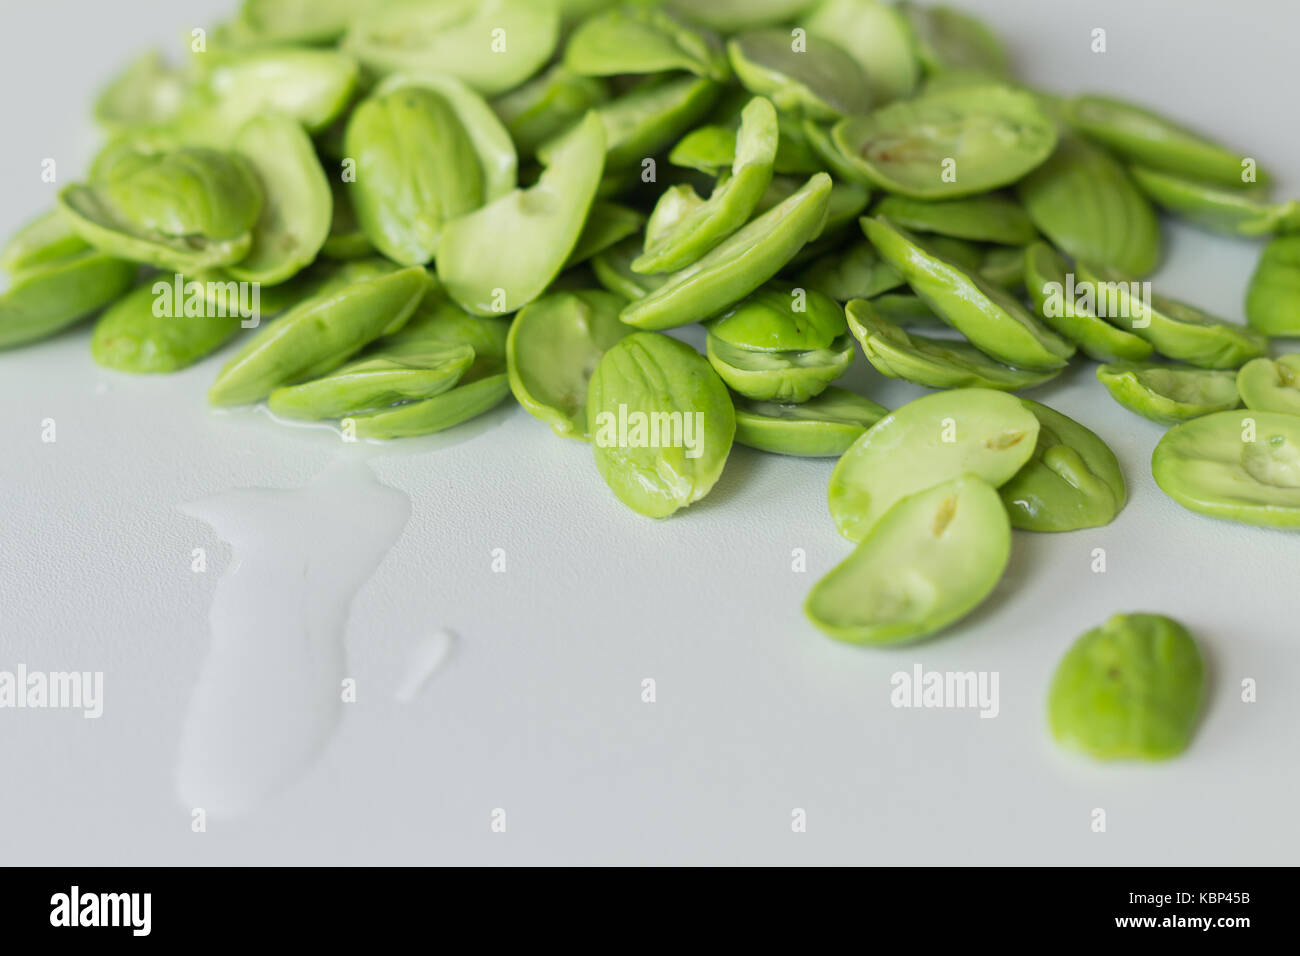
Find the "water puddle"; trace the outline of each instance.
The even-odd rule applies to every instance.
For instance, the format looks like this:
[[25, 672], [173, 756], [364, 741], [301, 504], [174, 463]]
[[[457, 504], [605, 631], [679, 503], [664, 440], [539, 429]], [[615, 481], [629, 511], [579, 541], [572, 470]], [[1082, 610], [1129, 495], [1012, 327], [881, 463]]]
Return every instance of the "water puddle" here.
[[410, 516], [410, 501], [404, 493], [380, 483], [365, 462], [344, 460], [330, 466], [309, 485], [299, 489], [237, 489], [181, 506], [181, 512], [206, 522], [232, 549], [232, 561], [216, 588], [210, 617], [211, 643], [183, 724], [176, 785], [185, 805], [225, 817], [243, 813], [302, 776], [326, 746], [340, 718], [346, 669], [344, 637], [353, 598], [397, 541]]

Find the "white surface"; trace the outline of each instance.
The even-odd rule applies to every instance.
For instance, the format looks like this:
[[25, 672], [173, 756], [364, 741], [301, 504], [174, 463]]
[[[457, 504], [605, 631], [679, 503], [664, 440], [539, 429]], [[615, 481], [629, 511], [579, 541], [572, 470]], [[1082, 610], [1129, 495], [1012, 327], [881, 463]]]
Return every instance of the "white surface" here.
[[[455, 436], [372, 448], [344, 446], [328, 432], [282, 428], [258, 413], [212, 414], [203, 399], [221, 356], [170, 379], [130, 378], [94, 366], [85, 329], [0, 357], [0, 668], [104, 671], [104, 717], [90, 721], [73, 712], [0, 710], [0, 861], [11, 863], [435, 862], [440, 863], [1294, 863], [1300, 842], [1292, 817], [1297, 774], [1297, 537], [1203, 519], [1181, 510], [1153, 486], [1146, 461], [1162, 429], [1115, 406], [1084, 365], [1032, 395], [1087, 423], [1113, 445], [1131, 483], [1131, 503], [1111, 527], [1059, 536], [1017, 535], [1007, 578], [984, 607], [941, 639], [895, 651], [852, 649], [821, 637], [799, 610], [813, 581], [848, 552], [825, 511], [824, 488], [832, 463], [788, 460], [737, 448], [717, 489], [702, 503], [662, 524], [629, 513], [603, 486], [585, 445], [563, 441], [515, 407]], [[178, 505], [241, 486], [299, 488], [342, 456], [366, 457], [381, 481], [411, 496], [411, 519], [398, 543], [357, 598], [347, 639], [347, 670], [359, 689], [319, 762], [296, 784], [249, 815], [195, 834], [174, 786], [182, 723], [209, 645], [208, 612], [230, 550]], [[1281, 192], [1300, 190], [1293, 85], [1300, 7], [1285, 2], [1022, 2], [962, 3], [983, 13], [1006, 39], [1025, 78], [1060, 91], [1091, 89], [1132, 95], [1251, 148], [1277, 171]], [[223, 3], [52, 1], [4, 5], [0, 50], [5, 145], [0, 151], [0, 233], [49, 205], [56, 187], [39, 182], [40, 159], [58, 157], [62, 182], [76, 178], [95, 142], [83, 115], [99, 80], [150, 39], [162, 44]], [[1043, 710], [1049, 674], [1071, 640], [1115, 611], [1167, 611], [1191, 626], [1211, 660], [1211, 690], [1203, 724], [1189, 754], [1163, 766], [1098, 766], [1060, 753], [1047, 738]], [[1156, 284], [1236, 319], [1258, 245], [1176, 230]], [[1000, 672], [1000, 716], [891, 708], [889, 675], [918, 663], [928, 670]], [[443, 627], [457, 634], [456, 650], [410, 704], [396, 700], [423, 643]], [[852, 382], [889, 405], [918, 393], [856, 368]], [[1107, 28], [1110, 53], [1089, 53], [1091, 28]], [[1241, 679], [1258, 680], [1259, 703], [1239, 702]], [[1090, 833], [1090, 811], [1105, 808], [1109, 832]], [[657, 681], [657, 704], [640, 702], [642, 678]], [[209, 552], [208, 573], [191, 572], [191, 550]], [[1107, 549], [1108, 573], [1089, 571], [1095, 547]], [[807, 833], [790, 832], [794, 807], [808, 810]], [[507, 810], [507, 833], [490, 832], [493, 808]], [[57, 420], [57, 444], [41, 443], [44, 418]], [[794, 548], [807, 549], [807, 573], [790, 571]], [[492, 573], [493, 549], [505, 550], [506, 572]]]

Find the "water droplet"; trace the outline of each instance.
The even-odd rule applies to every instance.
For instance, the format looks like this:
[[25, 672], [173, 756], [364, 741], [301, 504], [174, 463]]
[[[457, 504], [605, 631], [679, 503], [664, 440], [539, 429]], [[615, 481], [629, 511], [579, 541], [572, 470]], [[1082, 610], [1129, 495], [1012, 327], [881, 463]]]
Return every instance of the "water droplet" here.
[[454, 634], [445, 630], [439, 630], [424, 637], [410, 650], [406, 672], [395, 693], [396, 698], [403, 703], [409, 703], [414, 700], [451, 653], [455, 641]]

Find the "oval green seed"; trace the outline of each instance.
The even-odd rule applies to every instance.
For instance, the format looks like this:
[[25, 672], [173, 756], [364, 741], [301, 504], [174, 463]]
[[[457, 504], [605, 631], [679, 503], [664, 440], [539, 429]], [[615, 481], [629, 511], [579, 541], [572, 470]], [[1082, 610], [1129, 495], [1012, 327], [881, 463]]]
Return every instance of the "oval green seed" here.
[[356, 162], [356, 182], [350, 185], [350, 194], [361, 228], [376, 248], [401, 265], [422, 265], [434, 258], [447, 223], [480, 207], [486, 198], [484, 169], [464, 124], [445, 98], [429, 89], [408, 85], [368, 99], [356, 109], [348, 123], [344, 149]]
[[887, 645], [917, 640], [933, 634], [966, 615], [989, 595], [1002, 575], [1010, 556], [1010, 527], [1005, 509], [992, 485], [970, 473], [901, 499], [888, 508], [851, 555], [816, 584], [804, 605], [808, 617], [817, 627], [836, 639], [858, 644]]
[[836, 125], [831, 136], [841, 153], [865, 176], [885, 190], [918, 199], [950, 199], [982, 193], [1013, 183], [1046, 160], [1057, 143], [1056, 127], [1029, 94], [999, 86], [948, 89], [884, 107], [865, 117], [849, 117]]
[[846, 305], [849, 328], [861, 346], [868, 360], [881, 374], [933, 388], [976, 387], [1012, 391], [1041, 384], [1055, 377], [1061, 370], [1020, 370], [994, 361], [967, 342], [914, 335], [884, 320], [868, 300], [856, 299]]
[[674, 271], [690, 265], [745, 224], [763, 196], [771, 180], [778, 136], [776, 113], [768, 101], [758, 96], [745, 107], [737, 136], [736, 153], [730, 176], [720, 183], [708, 201], [701, 200], [690, 185], [676, 187], [666, 192], [651, 215], [646, 230], [645, 252], [632, 263], [633, 271], [654, 274]]
[[1161, 242], [1158, 221], [1151, 204], [1133, 182], [1123, 166], [1101, 148], [1076, 137], [1064, 137], [1050, 158], [1018, 183], [1017, 192], [1033, 224], [1059, 248], [1075, 258], [1083, 258], [1139, 277], [1153, 270], [1160, 256]]
[[925, 6], [910, 2], [900, 5], [915, 35], [918, 58], [927, 73], [933, 74], [957, 72], [982, 75], [994, 78], [1009, 76], [1006, 53], [998, 37], [982, 22], [958, 10], [939, 6]]
[[1127, 158], [1150, 167], [1232, 187], [1239, 187], [1248, 182], [1243, 176], [1249, 169], [1261, 185], [1271, 178], [1262, 170], [1256, 170], [1253, 163], [1245, 163], [1245, 156], [1202, 137], [1144, 108], [1112, 98], [1097, 96], [1078, 96], [1065, 106], [1068, 122], [1091, 138], [1109, 147]]
[[1245, 307], [1246, 320], [1250, 327], [1258, 332], [1272, 336], [1293, 337], [1300, 336], [1300, 234], [1275, 237], [1266, 245], [1248, 285]]
[[1234, 372], [1184, 367], [1134, 363], [1119, 365], [1100, 365], [1095, 374], [1115, 400], [1128, 409], [1153, 421], [1165, 424], [1174, 424], [1214, 412], [1233, 409], [1241, 405]]
[[957, 389], [928, 395], [902, 406], [877, 422], [844, 454], [831, 476], [828, 493], [829, 509], [842, 535], [861, 542], [881, 518], [899, 499], [970, 472], [997, 487], [1009, 480], [1032, 456], [1039, 428], [1038, 419], [1016, 398], [1003, 392], [981, 389]]
[[999, 491], [1014, 528], [1043, 532], [1062, 532], [1107, 525], [1124, 507], [1127, 497], [1126, 483], [1114, 453], [1095, 433], [1076, 421], [1046, 406], [1028, 399], [1020, 400], [1035, 415], [1040, 425], [1033, 456]]
[[533, 416], [551, 425], [558, 436], [588, 439], [586, 402], [589, 382], [604, 352], [633, 331], [618, 319], [623, 300], [612, 293], [591, 290], [549, 294], [524, 308], [511, 325], [506, 351], [511, 391], [521, 406]]
[[750, 399], [780, 403], [803, 402], [821, 393], [830, 384], [846, 372], [853, 359], [852, 339], [846, 334], [836, 339], [826, 348], [798, 351], [764, 351], [740, 348], [709, 335], [706, 341], [707, 358], [714, 369], [731, 389]]
[[474, 351], [469, 345], [410, 344], [375, 350], [325, 376], [298, 385], [278, 388], [267, 397], [269, 411], [284, 417], [307, 420], [337, 419], [403, 403], [431, 398], [454, 388], [475, 359]]
[[652, 8], [627, 7], [604, 11], [583, 21], [570, 37], [564, 55], [564, 65], [576, 74], [591, 76], [606, 76], [656, 73], [683, 70], [724, 83], [731, 74], [721, 44], [715, 35], [694, 29], [670, 12]]
[[[243, 0], [241, 19], [254, 33], [269, 40], [288, 43], [325, 43], [340, 39], [358, 13], [357, 0]], [[367, 3], [359, 5], [364, 12]]]
[[1216, 412], [1170, 428], [1157, 445], [1152, 458], [1152, 474], [1163, 491], [1184, 507], [1201, 514], [1250, 524], [1283, 528], [1300, 528], [1300, 418], [1292, 415], [1250, 410]]
[[[822, 0], [801, 21], [810, 36], [827, 38], [840, 46], [856, 60], [865, 73], [873, 102], [882, 103], [912, 94], [920, 77], [920, 65], [917, 59], [913, 35], [908, 23], [896, 5], [878, 0]], [[704, 4], [693, 4], [694, 9]]]
[[333, 196], [311, 140], [297, 122], [285, 116], [271, 114], [253, 119], [240, 131], [233, 144], [233, 149], [247, 160], [259, 178], [265, 198], [258, 221], [253, 229], [251, 246], [246, 257], [237, 264], [228, 267], [229, 274], [237, 280], [273, 285], [286, 281], [315, 260], [329, 235], [333, 219]]
[[1045, 327], [1011, 295], [935, 253], [917, 238], [882, 219], [862, 219], [862, 228], [877, 251], [901, 273], [912, 288], [943, 318], [986, 354], [1008, 365], [1019, 368], [1048, 370], [1065, 367], [1075, 347]]
[[566, 137], [535, 186], [527, 190], [518, 189], [446, 225], [437, 256], [437, 274], [453, 298], [470, 312], [484, 316], [517, 311], [538, 297], [562, 269], [579, 240], [601, 176], [605, 154], [605, 134], [599, 118], [590, 112], [580, 125]]
[[111, 303], [129, 289], [138, 271], [136, 264], [91, 250], [28, 267], [15, 274], [7, 291], [0, 295], [0, 350], [40, 340], [68, 327]]
[[1049, 692], [1048, 713], [1051, 730], [1058, 743], [1098, 759], [1166, 759], [1182, 752], [1190, 743], [1205, 695], [1205, 664], [1195, 642], [1183, 626], [1165, 616], [1150, 614], [1117, 615], [1077, 639], [1056, 669]]
[[[1266, 351], [1268, 339], [1257, 331], [1226, 322], [1194, 306], [1156, 294], [1149, 294], [1146, 285], [1113, 270], [1081, 261], [1074, 266], [1078, 277], [1092, 286], [1098, 304], [1097, 313], [1113, 324], [1145, 340], [1166, 357], [1202, 368], [1217, 369], [1235, 369]], [[1100, 306], [1104, 295], [1105, 307]]]
[[682, 342], [655, 333], [635, 333], [618, 342], [604, 353], [590, 381], [587, 402], [588, 422], [597, 468], [615, 495], [632, 510], [649, 517], [665, 517], [705, 496], [715, 485], [728, 458], [735, 431], [735, 412], [725, 386], [704, 358]]
[[796, 49], [789, 31], [780, 28], [740, 33], [727, 43], [727, 53], [737, 77], [745, 88], [756, 95], [769, 97], [781, 112], [799, 114], [815, 120], [828, 120], [867, 112], [871, 102], [865, 74], [855, 59], [832, 40], [816, 35], [810, 37], [804, 47]]
[[1038, 242], [1027, 248], [1025, 254], [1026, 287], [1036, 312], [1048, 326], [1067, 339], [1075, 343], [1088, 356], [1102, 362], [1127, 361], [1140, 361], [1152, 355], [1153, 346], [1137, 336], [1098, 317], [1095, 311], [1095, 296], [1090, 300], [1077, 294], [1064, 260], [1046, 243]]
[[402, 71], [449, 73], [487, 96], [513, 89], [543, 66], [556, 48], [559, 32], [559, 13], [556, 3], [533, 0], [390, 0], [352, 23], [342, 47], [369, 69], [384, 76]]
[[735, 396], [736, 416], [736, 442], [762, 451], [802, 457], [837, 457], [843, 454], [864, 431], [888, 413], [888, 409], [860, 395], [831, 385], [819, 395], [805, 402], [790, 404], [757, 401], [740, 396]]
[[101, 366], [132, 373], [170, 373], [189, 366], [219, 348], [240, 330], [242, 319], [236, 310], [214, 310], [209, 303], [196, 315], [178, 309], [162, 310], [156, 307], [163, 282], [141, 285], [105, 311], [96, 324], [91, 344], [92, 356]]
[[0, 270], [12, 274], [85, 252], [91, 248], [77, 233], [64, 215], [56, 208], [28, 223], [12, 236], [0, 251]]
[[208, 149], [184, 149], [157, 154], [133, 153], [122, 155], [106, 179], [68, 186], [59, 194], [60, 207], [82, 239], [107, 253], [174, 272], [195, 272], [236, 263], [248, 254], [265, 196], [252, 167], [242, 156]]
[[735, 233], [696, 262], [673, 274], [660, 286], [645, 296], [628, 304], [621, 315], [624, 323], [645, 329], [666, 329], [709, 318], [741, 299], [775, 275], [822, 226], [832, 185], [829, 175], [818, 173], [803, 188]]
[[1253, 198], [1247, 191], [1211, 184], [1144, 167], [1131, 167], [1130, 173], [1137, 184], [1152, 200], [1168, 211], [1215, 231], [1240, 236], [1251, 237], [1300, 229], [1300, 202], [1292, 200], [1281, 203], [1266, 203]]
[[240, 405], [260, 401], [278, 387], [318, 377], [338, 367], [372, 340], [401, 328], [429, 289], [429, 277], [422, 268], [409, 268], [364, 281], [307, 300], [262, 328], [223, 368], [209, 391], [209, 401], [215, 405]]
[[397, 406], [393, 408], [353, 416], [342, 421], [343, 426], [353, 428], [358, 439], [387, 440], [436, 434], [484, 414], [502, 403], [510, 394], [507, 377], [503, 372], [460, 385], [434, 397]]
[[876, 205], [873, 212], [909, 230], [944, 235], [962, 239], [1019, 246], [1034, 242], [1038, 234], [1027, 213], [1014, 199], [999, 193], [956, 199], [928, 201], [893, 195], [882, 198]]
[[710, 334], [722, 342], [741, 349], [770, 352], [802, 351], [829, 348], [848, 332], [844, 314], [835, 302], [819, 292], [790, 286], [780, 281], [772, 281], [705, 325]]
[[1250, 409], [1296, 415], [1300, 415], [1300, 353], [1288, 353], [1275, 360], [1261, 357], [1248, 362], [1238, 371], [1236, 384], [1243, 402]]

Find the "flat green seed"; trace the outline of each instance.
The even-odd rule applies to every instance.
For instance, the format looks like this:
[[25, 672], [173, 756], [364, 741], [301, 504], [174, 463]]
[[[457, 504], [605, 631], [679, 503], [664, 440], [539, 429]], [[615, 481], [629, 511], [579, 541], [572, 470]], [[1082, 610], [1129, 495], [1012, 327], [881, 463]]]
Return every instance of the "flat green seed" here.
[[95, 251], [87, 251], [32, 266], [16, 274], [7, 291], [0, 295], [0, 349], [23, 345], [52, 335], [108, 305], [128, 290], [134, 281], [138, 270], [136, 264]]
[[745, 108], [737, 137], [736, 156], [729, 176], [718, 184], [708, 201], [701, 200], [690, 186], [676, 187], [689, 193], [667, 192], [657, 205], [647, 226], [645, 252], [632, 263], [633, 271], [654, 274], [679, 270], [696, 261], [746, 223], [762, 198], [771, 180], [778, 139], [776, 112], [767, 100], [757, 96]]
[[673, 274], [658, 288], [623, 308], [622, 321], [642, 329], [667, 329], [712, 317], [744, 297], [776, 274], [822, 227], [832, 184], [829, 176], [819, 172], [791, 197], [752, 221], [691, 265]]
[[[161, 282], [141, 285], [104, 312], [96, 324], [91, 344], [92, 357], [102, 366], [130, 373], [170, 373], [186, 367], [218, 349], [239, 331], [243, 319], [237, 310], [217, 309], [205, 301], [201, 310], [189, 310], [176, 307], [167, 287], [171, 283]], [[157, 308], [161, 292], [171, 303], [168, 308]]]
[[1300, 336], [1300, 234], [1275, 237], [1265, 246], [1256, 268], [1249, 281], [1245, 305], [1245, 316], [1249, 327], [1268, 336], [1291, 337]]
[[709, 333], [722, 342], [741, 349], [771, 352], [803, 351], [829, 348], [848, 332], [844, 312], [834, 301], [816, 290], [808, 290], [774, 279], [705, 325]]
[[1028, 399], [1020, 400], [1035, 415], [1040, 425], [1033, 456], [999, 491], [1014, 528], [1043, 532], [1062, 532], [1105, 525], [1111, 522], [1123, 507], [1127, 498], [1126, 484], [1116, 456], [1098, 436], [1081, 424], [1046, 406]]
[[348, 121], [344, 149], [356, 162], [356, 182], [348, 186], [359, 225], [372, 244], [391, 260], [409, 266], [426, 264], [434, 258], [447, 224], [481, 206], [485, 200], [485, 170], [467, 128], [446, 97], [434, 90], [411, 85], [392, 89], [361, 102]]
[[901, 499], [969, 472], [998, 487], [1013, 477], [1033, 454], [1040, 422], [1014, 395], [983, 389], [958, 389], [926, 395], [893, 411], [870, 428], [841, 458], [830, 478], [827, 502], [840, 533], [854, 541], [862, 541], [886, 512]]
[[1130, 173], [1137, 184], [1149, 197], [1164, 209], [1192, 222], [1218, 232], [1247, 237], [1253, 237], [1300, 228], [1300, 202], [1292, 200], [1281, 203], [1261, 202], [1240, 188], [1218, 186], [1143, 167], [1131, 167]]
[[1074, 98], [1065, 105], [1066, 118], [1070, 125], [1128, 159], [1150, 167], [1232, 187], [1243, 187], [1248, 168], [1261, 185], [1270, 179], [1265, 171], [1245, 162], [1246, 154], [1221, 146], [1142, 107], [1107, 97], [1085, 95]]
[[727, 43], [727, 52], [733, 69], [740, 82], [752, 93], [770, 98], [778, 109], [817, 120], [829, 120], [868, 112], [871, 101], [865, 74], [855, 59], [832, 40], [816, 35], [808, 38], [805, 48], [795, 49], [789, 30], [775, 28], [738, 34]]
[[1255, 330], [1227, 322], [1192, 305], [1149, 292], [1149, 286], [1121, 273], [1079, 260], [1074, 266], [1078, 278], [1093, 287], [1098, 303], [1105, 297], [1106, 308], [1097, 307], [1097, 313], [1113, 324], [1147, 341], [1160, 353], [1168, 358], [1202, 368], [1217, 369], [1236, 369], [1249, 360], [1264, 354], [1267, 348], [1267, 338]]
[[369, 70], [383, 76], [402, 71], [449, 73], [485, 95], [495, 95], [514, 88], [537, 72], [554, 53], [559, 38], [560, 22], [558, 4], [533, 0], [387, 0], [365, 15], [354, 19], [342, 44], [343, 50], [355, 57]]
[[1124, 167], [1103, 149], [1077, 137], [1064, 137], [1050, 158], [1018, 183], [1017, 193], [1034, 225], [1058, 247], [1075, 258], [1086, 259], [1139, 277], [1151, 271], [1160, 259], [1161, 241], [1158, 219], [1149, 201], [1133, 182]]
[[241, 405], [259, 401], [281, 386], [319, 377], [343, 364], [368, 343], [403, 326], [429, 290], [429, 275], [418, 266], [367, 280], [307, 300], [262, 328], [224, 367], [209, 391], [209, 401], [215, 405]]
[[968, 240], [998, 243], [1006, 245], [1021, 246], [1036, 241], [1037, 231], [1022, 207], [1012, 198], [997, 193], [959, 199], [937, 200], [932, 201], [912, 199], [902, 196], [886, 196], [875, 205], [874, 213], [913, 231], [940, 234]]
[[0, 250], [0, 270], [12, 274], [84, 252], [91, 248], [76, 232], [57, 208], [26, 224]]
[[422, 400], [445, 393], [456, 385], [474, 361], [474, 350], [468, 345], [427, 345], [414, 344], [371, 352], [323, 377], [297, 385], [278, 388], [266, 400], [270, 411], [283, 417], [307, 420], [337, 419], [406, 402]]
[[623, 299], [611, 293], [594, 289], [550, 294], [524, 308], [512, 322], [507, 343], [507, 363], [511, 390], [519, 403], [531, 415], [551, 425], [558, 436], [589, 439], [586, 404], [589, 381], [605, 351], [633, 331], [618, 319]]
[[882, 256], [902, 274], [910, 286], [944, 319], [987, 355], [1015, 368], [1050, 370], [1064, 367], [1074, 351], [1074, 346], [1040, 323], [1014, 296], [940, 254], [928, 243], [882, 219], [863, 218], [860, 223], [868, 239]]
[[564, 55], [564, 65], [575, 74], [590, 76], [605, 76], [660, 73], [683, 70], [724, 83], [731, 75], [721, 45], [716, 35], [694, 29], [681, 19], [662, 9], [629, 7], [600, 12], [584, 20], [570, 36]]
[[926, 72], [932, 75], [957, 72], [992, 77], [1009, 77], [1006, 52], [997, 36], [981, 21], [955, 9], [939, 6], [925, 6], [909, 2], [900, 5], [911, 26], [917, 42], [917, 55]]
[[160, 153], [131, 152], [123, 156], [104, 178], [66, 187], [59, 195], [60, 209], [84, 240], [107, 253], [174, 272], [188, 273], [235, 264], [248, 254], [264, 200], [264, 193], [252, 164], [238, 154], [208, 149], [189, 148]]
[[843, 454], [864, 431], [887, 413], [888, 409], [860, 395], [831, 385], [819, 395], [803, 403], [789, 404], [756, 401], [740, 396], [734, 396], [736, 411], [736, 443], [772, 453], [804, 457], [837, 457]]
[[995, 488], [971, 473], [900, 499], [887, 510], [851, 555], [815, 585], [804, 606], [808, 617], [817, 627], [836, 639], [857, 644], [888, 645], [917, 640], [933, 634], [966, 615], [989, 595], [1002, 575], [1010, 555], [1010, 524]]
[[735, 414], [729, 393], [707, 361], [688, 345], [661, 334], [639, 332], [623, 338], [604, 353], [590, 381], [587, 399], [588, 429], [598, 470], [616, 496], [633, 511], [651, 517], [666, 517], [704, 497], [715, 485], [730, 453], [735, 431]]
[[1025, 254], [1026, 287], [1036, 312], [1050, 328], [1077, 345], [1087, 356], [1102, 362], [1127, 361], [1141, 361], [1149, 357], [1154, 350], [1151, 344], [1097, 316], [1094, 296], [1082, 294], [1093, 290], [1077, 288], [1064, 260], [1046, 243], [1039, 242], [1027, 248]]
[[1041, 384], [1057, 376], [1061, 370], [1021, 370], [993, 361], [968, 342], [915, 335], [885, 321], [868, 300], [857, 299], [849, 302], [846, 308], [850, 330], [861, 346], [868, 360], [884, 376], [902, 379], [931, 388], [978, 387], [1012, 391]]
[[1238, 372], [1236, 385], [1244, 403], [1249, 409], [1289, 414], [1300, 416], [1300, 353], [1288, 353], [1275, 360], [1261, 357], [1245, 364]]
[[780, 403], [803, 402], [819, 394], [848, 370], [853, 358], [852, 339], [847, 333], [832, 341], [827, 348], [796, 351], [763, 351], [736, 347], [711, 334], [706, 338], [706, 353], [710, 364], [731, 389], [750, 399]]
[[1173, 427], [1158, 443], [1152, 457], [1152, 474], [1163, 491], [1184, 507], [1201, 514], [1249, 524], [1281, 528], [1300, 529], [1300, 417], [1251, 409], [1212, 413]]
[[528, 189], [516, 189], [479, 209], [450, 222], [445, 228], [437, 253], [437, 273], [449, 293], [465, 309], [483, 316], [514, 312], [536, 299], [561, 271], [579, 241], [600, 180], [605, 158], [605, 131], [594, 111], [563, 139], [536, 184]]
[[394, 408], [354, 416], [343, 420], [344, 428], [351, 422], [359, 439], [385, 440], [435, 434], [480, 416], [503, 402], [511, 394], [506, 374], [499, 374], [458, 386], [435, 397], [398, 406]]
[[345, 32], [358, 11], [358, 5], [364, 10], [368, 3], [357, 4], [356, 0], [243, 0], [241, 20], [253, 33], [270, 41], [289, 43], [326, 43], [338, 40]]
[[259, 178], [265, 198], [259, 218], [252, 231], [252, 243], [246, 258], [228, 268], [230, 275], [239, 281], [256, 282], [269, 286], [284, 282], [313, 262], [328, 237], [333, 219], [333, 196], [311, 140], [299, 124], [287, 116], [271, 114], [255, 118], [240, 131], [232, 145], [250, 164]]
[[[824, 0], [804, 12], [799, 21], [811, 37], [824, 37], [839, 45], [857, 61], [865, 73], [872, 102], [881, 103], [911, 95], [917, 86], [921, 71], [912, 29], [897, 5], [879, 0]], [[717, 0], [707, 4], [691, 3], [692, 10], [716, 6]], [[746, 0], [745, 5], [752, 5], [752, 0]], [[796, 18], [788, 15], [785, 20]], [[738, 1], [729, 0], [729, 5]]]
[[1165, 616], [1150, 614], [1117, 615], [1080, 637], [1071, 647], [1056, 670], [1048, 697], [1048, 715], [1053, 736], [1064, 746], [1101, 760], [1120, 759], [1162, 760], [1178, 755], [1189, 745], [1204, 701], [1206, 680], [1205, 665], [1195, 641], [1183, 626]]
[[[1031, 95], [1008, 87], [990, 85], [981, 87], [948, 89], [889, 105], [866, 116], [849, 117], [836, 124], [831, 135], [838, 149], [862, 174], [885, 191], [917, 199], [952, 199], [986, 192], [1016, 182], [1048, 158], [1057, 142], [1056, 127]], [[958, 171], [956, 176], [944, 175], [945, 169]]]
[[420, 348], [434, 344], [448, 346], [468, 345], [474, 350], [474, 363], [463, 375], [461, 385], [507, 371], [507, 348], [510, 320], [502, 317], [491, 318], [477, 317], [465, 311], [441, 294], [430, 292], [420, 304], [410, 320], [398, 331], [374, 342], [374, 350], [388, 351], [393, 349]]
[[1121, 405], [1146, 418], [1164, 424], [1174, 424], [1214, 412], [1234, 409], [1240, 405], [1235, 372], [1184, 367], [1134, 363], [1100, 365], [1096, 373], [1098, 379]]

